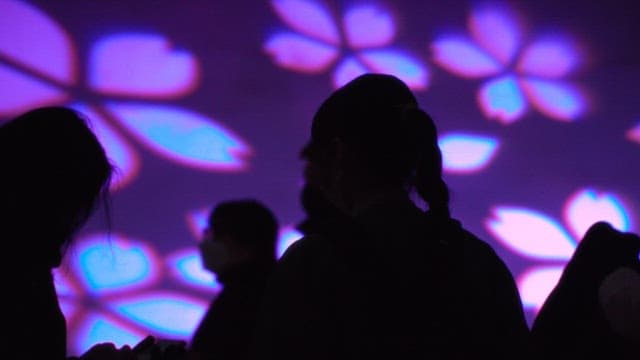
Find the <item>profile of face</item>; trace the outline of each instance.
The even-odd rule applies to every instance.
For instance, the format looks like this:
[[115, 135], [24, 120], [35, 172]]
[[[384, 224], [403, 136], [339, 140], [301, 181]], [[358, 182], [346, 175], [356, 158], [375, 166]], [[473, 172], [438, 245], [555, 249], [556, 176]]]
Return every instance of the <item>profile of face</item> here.
[[235, 265], [243, 262], [249, 258], [249, 253], [243, 249], [243, 247], [238, 245], [230, 235], [217, 233], [209, 228], [204, 230], [201, 242], [199, 244], [200, 257], [204, 268], [216, 274], [223, 273]]

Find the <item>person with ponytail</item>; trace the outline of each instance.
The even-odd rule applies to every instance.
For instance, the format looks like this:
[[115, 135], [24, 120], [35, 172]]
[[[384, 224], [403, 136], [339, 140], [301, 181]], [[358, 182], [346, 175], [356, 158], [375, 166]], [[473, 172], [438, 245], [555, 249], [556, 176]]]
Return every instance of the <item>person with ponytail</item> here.
[[[517, 359], [529, 357], [529, 336], [515, 282], [506, 266], [488, 245], [467, 231], [450, 216], [448, 187], [442, 178], [442, 160], [435, 123], [421, 108], [409, 88], [399, 78], [382, 74], [366, 74], [358, 77], [336, 91], [322, 104], [313, 119], [310, 140], [301, 153], [306, 165], [303, 204], [309, 211], [302, 227], [305, 236], [289, 248], [277, 266], [266, 292], [253, 353], [255, 359], [360, 359], [377, 358], [400, 359], [464, 359], [468, 358]], [[424, 210], [411, 199], [414, 192], [424, 203]]]

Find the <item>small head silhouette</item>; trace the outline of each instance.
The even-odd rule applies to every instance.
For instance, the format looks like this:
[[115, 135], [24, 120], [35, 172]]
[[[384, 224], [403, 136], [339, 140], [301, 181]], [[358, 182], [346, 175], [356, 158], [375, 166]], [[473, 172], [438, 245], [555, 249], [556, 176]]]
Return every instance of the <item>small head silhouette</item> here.
[[94, 209], [99, 196], [105, 192], [108, 186], [112, 168], [100, 143], [81, 115], [73, 110], [62, 107], [45, 107], [30, 111], [7, 122], [0, 127], [0, 164], [3, 174], [0, 180], [0, 217], [3, 222], [2, 230], [11, 240], [11, 244], [2, 244], [17, 252], [16, 256], [24, 261], [23, 256], [33, 260], [35, 266], [56, 267], [60, 264], [64, 251], [70, 244], [73, 235], [86, 221]]

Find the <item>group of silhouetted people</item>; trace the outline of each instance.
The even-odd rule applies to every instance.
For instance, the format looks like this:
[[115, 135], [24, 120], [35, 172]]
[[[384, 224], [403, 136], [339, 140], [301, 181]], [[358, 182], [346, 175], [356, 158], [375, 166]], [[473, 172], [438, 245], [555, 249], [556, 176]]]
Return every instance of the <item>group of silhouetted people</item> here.
[[[274, 257], [279, 224], [270, 210], [258, 201], [243, 198], [214, 205], [200, 245], [203, 266], [215, 274], [224, 287], [210, 307], [188, 344], [165, 347], [150, 336], [140, 343], [118, 348], [111, 343], [97, 344], [79, 358], [84, 359], [286, 359], [577, 359], [588, 358], [635, 359], [640, 343], [640, 238], [634, 234], [620, 232], [605, 223], [594, 223], [581, 242], [558, 283], [529, 330], [515, 282], [506, 265], [491, 248], [449, 215], [449, 191], [442, 177], [442, 158], [435, 124], [403, 81], [387, 74], [365, 74], [353, 80], [326, 98], [314, 117], [309, 141], [302, 151], [305, 184], [300, 198], [307, 217], [297, 227], [305, 236], [290, 247], [279, 261]], [[112, 168], [100, 143], [82, 115], [65, 107], [36, 108], [0, 126], [0, 236], [4, 247], [5, 319], [9, 334], [2, 351], [6, 359], [66, 359], [66, 322], [59, 306], [51, 273], [108, 190]]]

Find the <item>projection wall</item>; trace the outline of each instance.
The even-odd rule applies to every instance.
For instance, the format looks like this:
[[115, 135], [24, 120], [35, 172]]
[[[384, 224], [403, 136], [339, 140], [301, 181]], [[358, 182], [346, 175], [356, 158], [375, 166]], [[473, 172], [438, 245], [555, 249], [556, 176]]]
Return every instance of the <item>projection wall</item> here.
[[411, 86], [423, 107], [437, 120], [448, 182], [452, 190], [452, 213], [470, 230], [492, 245], [516, 278], [530, 322], [549, 292], [587, 227], [596, 220], [607, 220], [621, 230], [638, 230], [640, 135], [640, 56], [637, 45], [640, 32], [633, 10], [616, 3], [545, 0], [527, 2], [417, 1], [238, 0], [228, 1], [34, 1], [0, 0], [0, 122], [39, 105], [70, 105], [86, 114], [119, 171], [112, 189], [111, 226], [102, 210], [91, 220], [55, 279], [68, 324], [71, 353], [79, 353], [98, 341], [115, 341], [118, 345], [135, 343], [148, 333], [161, 337], [188, 339], [220, 287], [213, 276], [202, 269], [196, 248], [207, 211], [220, 200], [255, 197], [273, 209], [281, 224], [280, 253], [300, 236], [292, 227], [303, 218], [298, 199], [302, 178], [299, 151], [308, 137], [310, 121], [321, 101], [335, 88], [366, 71], [396, 74]]

